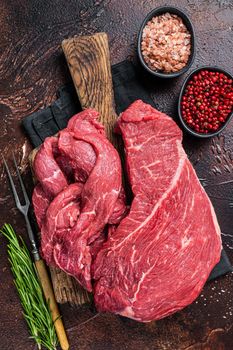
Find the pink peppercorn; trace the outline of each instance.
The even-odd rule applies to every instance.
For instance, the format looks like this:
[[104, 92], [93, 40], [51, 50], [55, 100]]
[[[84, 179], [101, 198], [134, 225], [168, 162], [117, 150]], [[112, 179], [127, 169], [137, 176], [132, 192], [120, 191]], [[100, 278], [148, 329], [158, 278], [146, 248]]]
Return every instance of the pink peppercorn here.
[[218, 130], [226, 121], [233, 108], [233, 81], [225, 74], [214, 71], [204, 70], [193, 75], [187, 85], [181, 100], [181, 105], [182, 117], [189, 127], [199, 133], [212, 133]]

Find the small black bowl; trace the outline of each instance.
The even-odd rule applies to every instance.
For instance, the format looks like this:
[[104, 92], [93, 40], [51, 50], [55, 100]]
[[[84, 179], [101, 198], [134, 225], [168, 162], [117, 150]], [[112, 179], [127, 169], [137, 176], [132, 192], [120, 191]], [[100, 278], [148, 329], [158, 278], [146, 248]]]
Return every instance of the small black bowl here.
[[187, 85], [192, 77], [200, 71], [204, 70], [215, 71], [222, 73], [229, 77], [229, 79], [233, 80], [233, 76], [230, 73], [223, 69], [216, 66], [202, 66], [202, 67], [195, 69], [188, 75], [183, 84], [180, 93], [178, 103], [178, 113], [180, 121], [183, 127], [187, 132], [196, 137], [203, 138], [209, 138], [217, 135], [224, 130], [227, 125], [230, 121], [233, 115], [233, 111], [228, 115], [227, 119], [220, 129], [212, 133], [205, 134], [196, 132], [187, 125], [183, 119], [181, 109], [181, 101]]
[[[169, 6], [165, 6], [154, 9], [150, 12], [145, 18], [140, 28], [139, 34], [138, 37], [138, 42], [137, 49], [139, 58], [142, 65], [146, 70], [154, 76], [156, 77], [163, 78], [174, 78], [179, 76], [186, 72], [189, 69], [193, 62], [195, 55], [195, 35], [193, 26], [189, 18], [183, 11], [178, 8]], [[142, 33], [144, 28], [148, 21], [149, 21], [154, 17], [168, 12], [174, 14], [175, 14], [181, 18], [186, 26], [188, 30], [191, 35], [191, 53], [189, 57], [189, 59], [185, 67], [180, 70], [176, 72], [168, 73], [164, 73], [161, 71], [155, 71], [148, 67], [142, 55], [141, 48]]]

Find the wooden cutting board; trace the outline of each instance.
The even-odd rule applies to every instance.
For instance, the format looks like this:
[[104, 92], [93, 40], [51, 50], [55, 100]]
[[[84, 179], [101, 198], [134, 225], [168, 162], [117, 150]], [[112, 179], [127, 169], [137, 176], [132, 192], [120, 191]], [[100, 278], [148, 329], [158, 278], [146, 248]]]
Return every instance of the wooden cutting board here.
[[[113, 126], [117, 117], [113, 105], [114, 101], [113, 96], [112, 79], [111, 72], [110, 57], [107, 34], [105, 33], [97, 33], [90, 36], [78, 36], [64, 40], [62, 46], [70, 71], [82, 108], [85, 109], [90, 107], [96, 110], [100, 113], [100, 120], [105, 127], [107, 136], [118, 150], [122, 149], [121, 142], [113, 133]], [[68, 302], [72, 304], [80, 305], [91, 301], [91, 295], [84, 290], [73, 277], [68, 275], [59, 269], [50, 267], [51, 277], [55, 295], [57, 302], [62, 303]], [[35, 155], [39, 148], [33, 150], [30, 156], [30, 161], [32, 166]]]

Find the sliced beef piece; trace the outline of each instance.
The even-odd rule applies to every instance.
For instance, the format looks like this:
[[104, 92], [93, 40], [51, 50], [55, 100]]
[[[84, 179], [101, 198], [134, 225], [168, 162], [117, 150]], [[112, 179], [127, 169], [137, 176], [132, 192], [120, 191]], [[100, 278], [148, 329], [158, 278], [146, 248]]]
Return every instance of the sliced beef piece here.
[[[77, 222], [78, 218], [80, 214], [80, 203], [81, 193], [84, 185], [79, 183], [75, 183], [68, 186], [55, 197], [51, 202], [46, 212], [45, 219], [42, 224], [41, 233], [41, 249], [43, 257], [49, 265], [57, 265], [56, 260], [56, 251], [59, 251], [60, 255], [65, 255], [69, 246], [72, 245], [72, 241], [75, 237], [71, 235], [72, 228], [74, 227]], [[68, 264], [69, 258], [69, 253], [65, 258]]]
[[99, 252], [92, 266], [93, 277], [96, 281], [94, 287], [94, 298], [98, 311], [109, 311], [144, 322], [163, 318], [183, 308], [193, 302], [200, 293], [212, 269], [220, 260], [221, 245], [220, 230], [213, 207], [182, 147], [182, 133], [173, 120], [169, 117], [141, 101], [135, 101], [119, 118], [117, 130], [122, 134], [125, 146], [128, 174], [134, 196], [131, 208], [127, 217], [123, 219], [117, 229], [113, 229], [111, 234]]
[[94, 166], [96, 159], [96, 155], [91, 145], [84, 141], [78, 140], [74, 138], [74, 133], [69, 131], [67, 128], [59, 133], [59, 138], [58, 142], [59, 148], [64, 158], [68, 159], [70, 164], [73, 169], [75, 173], [75, 181], [81, 182], [85, 183], [90, 173]]
[[58, 147], [58, 137], [48, 137], [40, 148], [35, 157], [33, 165], [35, 175], [39, 182], [38, 183], [33, 192], [32, 199], [35, 215], [40, 229], [45, 218], [46, 211], [50, 203], [55, 196], [68, 185], [73, 176], [73, 169], [69, 166], [68, 162], [64, 158], [59, 152]]
[[32, 197], [32, 201], [34, 209], [34, 212], [37, 220], [38, 226], [41, 229], [43, 223], [45, 219], [46, 212], [52, 199], [53, 199], [51, 195], [46, 194], [42, 187], [40, 183], [38, 183], [34, 189]]
[[40, 148], [36, 155], [33, 165], [35, 175], [39, 182], [34, 189], [32, 197], [32, 201], [38, 225], [40, 229], [45, 218], [46, 211], [50, 203], [56, 195], [66, 187], [74, 178], [73, 170], [69, 163], [69, 160], [65, 159], [61, 154], [58, 148], [58, 137], [48, 137]]
[[[47, 264], [53, 266], [59, 267], [64, 270], [62, 265], [56, 261], [56, 257], [57, 251], [68, 264], [69, 256], [69, 250], [72, 243], [75, 238], [72, 229], [79, 218], [80, 212], [81, 193], [84, 185], [80, 183], [75, 183], [69, 185], [52, 200], [48, 204], [45, 211], [43, 213], [43, 221], [39, 221], [40, 217], [35, 211], [37, 217], [37, 221], [41, 222], [41, 253]], [[36, 196], [38, 191], [41, 187], [39, 183], [33, 192]], [[40, 210], [40, 202], [35, 201]], [[33, 209], [37, 209], [35, 205]]]
[[58, 141], [56, 137], [48, 137], [44, 142], [37, 153], [34, 160], [33, 167], [36, 177], [41, 185], [45, 193], [49, 196], [54, 197], [69, 184], [66, 178], [55, 159], [54, 151], [57, 147], [57, 143]]
[[105, 136], [105, 130], [103, 125], [98, 121], [99, 117], [99, 113], [96, 111], [92, 109], [85, 109], [85, 110], [73, 116], [69, 121], [68, 126], [67, 124], [67, 129], [74, 132], [91, 133], [95, 133], [97, 132], [104, 136]]
[[74, 139], [74, 135], [75, 131], [80, 132], [85, 134], [90, 133], [99, 133], [105, 135], [104, 129], [103, 125], [98, 122], [99, 114], [97, 111], [91, 109], [87, 109], [79, 113], [71, 118], [66, 129], [65, 129], [59, 133], [59, 139], [58, 144], [59, 150], [64, 157], [68, 160], [75, 173], [75, 180], [85, 183], [95, 163], [96, 159], [96, 155], [91, 145], [85, 141]]

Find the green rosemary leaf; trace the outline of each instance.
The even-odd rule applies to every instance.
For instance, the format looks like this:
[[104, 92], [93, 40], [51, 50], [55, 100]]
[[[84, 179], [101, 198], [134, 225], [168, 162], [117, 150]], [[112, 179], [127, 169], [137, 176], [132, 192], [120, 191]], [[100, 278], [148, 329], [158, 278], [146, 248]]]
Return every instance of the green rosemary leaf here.
[[57, 337], [48, 304], [44, 298], [42, 289], [40, 284], [35, 266], [25, 243], [21, 237], [18, 238], [11, 225], [5, 224], [0, 231], [8, 240], [8, 254], [12, 272], [14, 277], [14, 282], [22, 305], [24, 317], [29, 329], [30, 336], [36, 343], [39, 350], [43, 347], [49, 350], [56, 350], [57, 344]]

